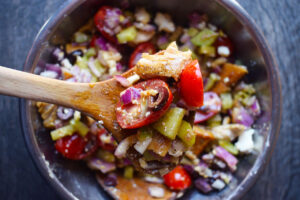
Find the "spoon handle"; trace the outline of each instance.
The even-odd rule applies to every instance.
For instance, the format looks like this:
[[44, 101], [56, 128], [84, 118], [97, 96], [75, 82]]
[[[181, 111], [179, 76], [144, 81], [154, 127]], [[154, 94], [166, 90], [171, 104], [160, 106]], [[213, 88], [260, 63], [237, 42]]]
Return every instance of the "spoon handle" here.
[[33, 74], [28, 73], [15, 70], [0, 66], [0, 94], [12, 96], [34, 100], [63, 105], [68, 107], [68, 106], [72, 107], [71, 102], [71, 97], [75, 94], [76, 90], [73, 85], [75, 83], [70, 83], [63, 81], [44, 77]]

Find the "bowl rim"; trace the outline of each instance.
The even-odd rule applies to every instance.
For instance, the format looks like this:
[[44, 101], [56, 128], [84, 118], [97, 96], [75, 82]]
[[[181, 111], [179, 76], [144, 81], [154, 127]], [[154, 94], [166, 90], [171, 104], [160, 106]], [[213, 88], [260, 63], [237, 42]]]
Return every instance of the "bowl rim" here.
[[[247, 175], [234, 191], [229, 195], [228, 199], [240, 199], [252, 186], [265, 168], [270, 159], [275, 146], [279, 134], [282, 111], [282, 106], [281, 85], [278, 67], [274, 57], [268, 44], [262, 33], [252, 18], [236, 0], [214, 0], [219, 4], [233, 14], [242, 25], [243, 25], [250, 35], [257, 47], [264, 60], [268, 70], [268, 76], [271, 87], [271, 94], [272, 108], [278, 108], [271, 111], [271, 126], [267, 137], [265, 150], [259, 155]], [[34, 138], [34, 134], [28, 134], [30, 131], [30, 125], [29, 120], [25, 120], [29, 114], [26, 104], [27, 100], [20, 99], [19, 103], [20, 113], [20, 120], [22, 124], [23, 136], [32, 159], [42, 175], [58, 193], [63, 199], [78, 199], [59, 181], [57, 177], [53, 176], [52, 177], [44, 158], [38, 149], [38, 145]], [[32, 66], [36, 64], [38, 55], [41, 53], [43, 42], [49, 38], [52, 31], [58, 26], [65, 16], [71, 13], [79, 5], [85, 1], [80, 0], [68, 0], [62, 4], [44, 24], [39, 31], [27, 56], [23, 69], [25, 71], [32, 70]]]

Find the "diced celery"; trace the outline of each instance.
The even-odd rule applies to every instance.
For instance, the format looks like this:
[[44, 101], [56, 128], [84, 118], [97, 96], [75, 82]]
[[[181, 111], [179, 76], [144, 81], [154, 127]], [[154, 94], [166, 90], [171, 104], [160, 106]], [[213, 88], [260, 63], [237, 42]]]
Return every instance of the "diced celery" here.
[[181, 51], [186, 51], [190, 50], [192, 52], [192, 56], [191, 54], [193, 61], [195, 59], [199, 59], [197, 55], [190, 49], [186, 46], [182, 46], [184, 47], [180, 48]]
[[81, 113], [79, 111], [75, 111], [74, 113], [74, 117], [72, 118], [76, 121], [79, 121], [81, 118]]
[[138, 132], [138, 139], [139, 141], [143, 141], [149, 137], [152, 137], [153, 133], [153, 129], [150, 127], [143, 127], [139, 129]]
[[195, 143], [196, 136], [193, 131], [191, 124], [186, 121], [183, 120], [180, 127], [179, 131], [177, 135], [183, 142], [185, 145], [189, 146], [193, 146]]
[[89, 69], [88, 66], [88, 58], [84, 56], [84, 57], [77, 56], [76, 65], [81, 69]]
[[234, 155], [237, 155], [239, 152], [237, 148], [230, 142], [225, 140], [219, 140], [218, 142], [220, 146], [227, 150], [228, 152]]
[[181, 108], [180, 108], [177, 107], [169, 109], [169, 110], [164, 116], [155, 123], [154, 122], [153, 127], [163, 135], [172, 140], [174, 140], [175, 139], [181, 124], [185, 113], [185, 110]]
[[124, 170], [124, 177], [128, 179], [132, 179], [133, 178], [134, 170], [132, 166], [126, 166]]
[[106, 70], [106, 68], [102, 66], [99, 60], [97, 59], [95, 60], [94, 61], [94, 65], [97, 71], [99, 72], [100, 76], [104, 74]]
[[195, 28], [192, 27], [188, 29], [187, 33], [190, 37], [194, 37], [198, 32], [199, 31]]
[[74, 38], [75, 42], [80, 43], [87, 42], [89, 39], [88, 35], [85, 34], [80, 32], [76, 32], [74, 35]]
[[115, 163], [115, 157], [111, 152], [101, 149], [100, 148], [97, 152], [97, 157], [107, 162], [113, 163], [114, 161]]
[[83, 137], [85, 137], [89, 130], [89, 129], [85, 124], [80, 121], [75, 121], [74, 119], [70, 121], [70, 123], [79, 134], [80, 135]]
[[157, 158], [157, 157], [153, 155], [155, 154], [148, 152], [150, 151], [146, 150], [143, 155], [143, 158], [146, 162], [150, 161], [158, 159]]
[[219, 96], [221, 97], [222, 105], [222, 109], [223, 111], [227, 111], [228, 109], [232, 108], [233, 104], [232, 96], [231, 93], [223, 93]]
[[137, 31], [135, 27], [133, 26], [130, 27], [123, 30], [117, 34], [117, 38], [119, 43], [123, 44], [134, 40], [137, 34]]
[[191, 39], [191, 41], [194, 45], [199, 46], [208, 46], [213, 44], [217, 38], [218, 37], [218, 33], [215, 32], [209, 29], [204, 29]]
[[209, 127], [213, 127], [221, 125], [222, 121], [222, 118], [220, 114], [218, 114], [216, 115], [208, 120], [207, 119], [207, 124]]
[[69, 136], [73, 134], [75, 130], [73, 126], [71, 125], [66, 125], [66, 126], [59, 128], [55, 130], [51, 131], [51, 134], [50, 132], [52, 140], [54, 140], [54, 141], [64, 137], [67, 136]]
[[96, 49], [94, 48], [89, 48], [85, 54], [85, 57], [89, 58], [95, 56], [96, 54]]
[[203, 54], [208, 56], [211, 57], [215, 57], [216, 55], [216, 51], [214, 46], [200, 46], [199, 49], [199, 54]]
[[98, 81], [98, 78], [94, 75], [92, 73], [92, 78], [90, 82], [90, 83], [94, 83]]
[[209, 76], [208, 80], [205, 86], [204, 91], [209, 91], [214, 85], [219, 79], [220, 81], [220, 76], [216, 75], [218, 74], [213, 73], [212, 72]]

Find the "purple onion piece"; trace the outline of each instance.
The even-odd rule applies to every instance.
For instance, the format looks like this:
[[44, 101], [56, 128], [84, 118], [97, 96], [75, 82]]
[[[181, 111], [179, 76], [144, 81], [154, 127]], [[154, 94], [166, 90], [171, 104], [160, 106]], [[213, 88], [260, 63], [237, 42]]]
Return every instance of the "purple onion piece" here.
[[181, 43], [185, 43], [189, 41], [190, 41], [190, 36], [186, 33], [185, 33], [180, 37], [180, 41]]
[[252, 115], [252, 116], [257, 117], [261, 114], [261, 110], [260, 105], [257, 99], [255, 98], [254, 102], [253, 103], [249, 108], [249, 110]]
[[129, 87], [130, 85], [129, 81], [124, 77], [120, 75], [115, 75], [114, 78], [124, 87]]
[[199, 23], [207, 21], [206, 20], [204, 16], [199, 14], [200, 13], [194, 12], [192, 13], [188, 16], [188, 17], [190, 25], [191, 26], [197, 28], [198, 28]]
[[122, 64], [118, 62], [116, 65], [116, 68], [118, 72], [123, 72], [124, 68]]
[[140, 98], [141, 96], [141, 90], [133, 87], [129, 87], [131, 88], [126, 89], [122, 94], [120, 98], [124, 105], [126, 105], [132, 103], [133, 100], [136, 100]]
[[158, 38], [157, 42], [157, 46], [161, 46], [167, 43], [168, 43], [168, 37], [164, 35], [162, 35]]
[[61, 106], [59, 106], [57, 110], [57, 116], [62, 120], [66, 120], [70, 119], [73, 115], [74, 114], [74, 110], [70, 108], [66, 108]]
[[194, 182], [195, 187], [199, 190], [204, 193], [208, 193], [212, 191], [213, 189], [209, 183], [208, 184], [208, 180], [200, 177], [201, 178], [196, 179]]
[[223, 148], [219, 146], [217, 146], [214, 150], [215, 156], [226, 162], [227, 166], [233, 171], [237, 170], [236, 169], [236, 166], [238, 162], [237, 158], [231, 154], [226, 150]]
[[57, 64], [48, 64], [48, 62], [45, 66], [45, 69], [48, 71], [53, 71], [57, 73], [59, 75], [57, 76], [61, 76], [62, 72], [61, 67]]
[[117, 185], [117, 175], [114, 173], [110, 173], [105, 177], [104, 182], [104, 184], [107, 186], [113, 186], [113, 187]]
[[93, 158], [89, 160], [87, 164], [88, 164], [89, 168], [93, 169], [94, 170], [98, 170], [105, 174], [111, 171], [113, 171], [117, 168], [116, 167], [115, 163], [112, 163], [106, 162], [98, 158]]
[[247, 111], [244, 107], [235, 107], [232, 111], [232, 120], [234, 123], [238, 123], [246, 126], [249, 127], [254, 123], [254, 119], [253, 118]]
[[107, 41], [103, 38], [101, 37], [97, 38], [95, 41], [95, 45], [99, 47], [101, 50], [108, 51]]
[[57, 62], [63, 60], [65, 56], [65, 53], [59, 48], [55, 48], [53, 52], [52, 51], [52, 55], [56, 62], [57, 60]]

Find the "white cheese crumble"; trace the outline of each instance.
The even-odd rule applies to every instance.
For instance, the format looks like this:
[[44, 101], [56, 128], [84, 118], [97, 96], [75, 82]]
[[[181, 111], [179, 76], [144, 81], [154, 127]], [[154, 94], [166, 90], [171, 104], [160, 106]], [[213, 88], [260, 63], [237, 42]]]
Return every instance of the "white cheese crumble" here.
[[249, 129], [245, 131], [238, 137], [238, 141], [235, 144], [236, 147], [240, 152], [245, 153], [249, 153], [253, 150], [254, 146], [253, 137], [254, 131], [255, 133], [254, 129]]
[[[63, 66], [69, 69], [72, 68], [72, 64], [70, 63], [69, 59], [66, 58], [62, 60], [61, 63]], [[78, 56], [77, 59], [78, 59], [82, 58]]]
[[171, 19], [170, 15], [166, 14], [161, 14], [163, 13], [158, 12], [155, 17], [154, 21], [157, 26], [159, 27], [159, 31], [174, 32], [175, 30], [175, 26]]
[[230, 54], [230, 49], [228, 47], [224, 46], [219, 46], [217, 50], [219, 55], [226, 57], [228, 57]]

